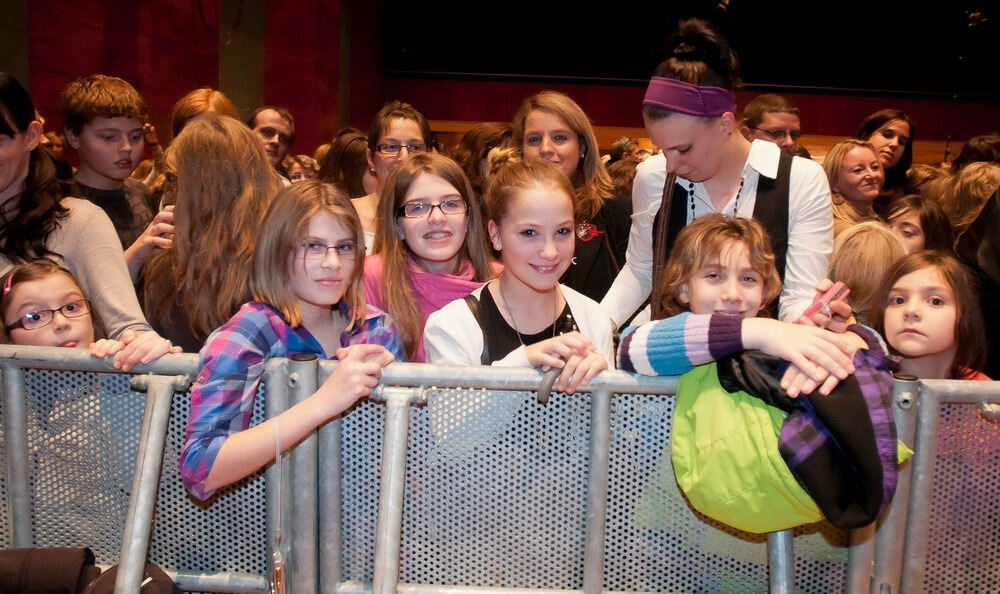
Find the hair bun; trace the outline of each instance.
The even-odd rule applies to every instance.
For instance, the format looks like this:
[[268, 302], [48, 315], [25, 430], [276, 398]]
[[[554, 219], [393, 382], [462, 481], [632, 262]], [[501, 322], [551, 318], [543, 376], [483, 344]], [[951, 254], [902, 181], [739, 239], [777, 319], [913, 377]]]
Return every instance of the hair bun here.
[[739, 67], [738, 60], [724, 36], [708, 22], [700, 19], [686, 19], [679, 23], [677, 32], [669, 40], [667, 48], [669, 57], [657, 70], [657, 75], [683, 80], [695, 84], [706, 84], [731, 89], [739, 83]]

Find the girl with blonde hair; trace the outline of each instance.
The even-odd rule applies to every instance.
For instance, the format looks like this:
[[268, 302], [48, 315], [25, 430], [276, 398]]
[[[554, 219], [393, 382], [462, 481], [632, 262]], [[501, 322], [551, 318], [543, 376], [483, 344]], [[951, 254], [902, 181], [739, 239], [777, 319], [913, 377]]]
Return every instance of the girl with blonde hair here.
[[629, 196], [615, 194], [613, 184], [602, 162], [597, 140], [589, 120], [579, 105], [565, 94], [553, 91], [544, 91], [525, 99], [513, 118], [513, 140], [526, 159], [548, 161], [557, 165], [572, 183], [574, 214], [576, 218], [574, 260], [561, 282], [595, 300], [602, 300], [624, 263], [631, 222], [631, 201]]
[[858, 323], [867, 324], [867, 314], [873, 303], [874, 296], [889, 269], [908, 252], [901, 238], [884, 224], [878, 221], [867, 221], [851, 226], [835, 238], [828, 277], [832, 282], [841, 281], [852, 290], [848, 299]]
[[166, 200], [175, 205], [173, 245], [153, 255], [143, 269], [145, 310], [153, 326], [189, 353], [198, 351], [207, 336], [229, 318], [250, 296], [248, 284], [255, 241], [266, 209], [280, 185], [260, 143], [248, 128], [233, 118], [207, 113], [189, 122], [167, 150], [165, 158]]

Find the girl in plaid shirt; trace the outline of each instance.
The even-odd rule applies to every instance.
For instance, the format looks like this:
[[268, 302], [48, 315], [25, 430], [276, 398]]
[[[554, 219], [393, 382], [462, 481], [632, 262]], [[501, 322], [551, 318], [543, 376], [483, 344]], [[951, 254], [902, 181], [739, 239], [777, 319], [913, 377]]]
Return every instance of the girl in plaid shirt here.
[[[369, 393], [379, 380], [382, 366], [403, 356], [400, 339], [387, 315], [365, 305], [362, 283], [364, 252], [363, 229], [349, 198], [332, 184], [308, 182], [288, 187], [276, 196], [266, 215], [255, 254], [250, 286], [254, 300], [244, 305], [227, 323], [213, 333], [201, 351], [202, 368], [191, 392], [191, 404], [185, 445], [180, 458], [180, 473], [187, 488], [201, 500], [210, 497], [214, 490], [246, 477], [274, 459], [276, 443], [286, 449]], [[248, 427], [266, 359], [305, 353], [340, 360], [335, 370], [313, 395], [260, 425]]]

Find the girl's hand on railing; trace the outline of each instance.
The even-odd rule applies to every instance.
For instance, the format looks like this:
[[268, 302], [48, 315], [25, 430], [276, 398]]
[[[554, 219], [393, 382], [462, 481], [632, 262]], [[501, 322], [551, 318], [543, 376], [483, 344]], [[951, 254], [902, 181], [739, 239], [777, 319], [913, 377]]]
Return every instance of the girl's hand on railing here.
[[566, 361], [559, 379], [553, 386], [555, 390], [564, 392], [568, 394], [573, 394], [578, 386], [587, 385], [597, 373], [608, 368], [608, 363], [602, 355], [595, 351], [591, 350], [584, 356], [574, 353]]
[[314, 395], [330, 405], [327, 409], [328, 417], [335, 416], [360, 399], [368, 396], [378, 383], [382, 373], [382, 368], [394, 360], [393, 355], [381, 345], [367, 344], [360, 344], [338, 349], [336, 353], [338, 365]]
[[172, 345], [171, 341], [161, 337], [154, 331], [137, 332], [133, 330], [125, 330], [120, 336], [120, 340], [102, 339], [91, 344], [89, 350], [94, 357], [101, 358], [114, 355], [113, 367], [126, 373], [139, 364], [147, 364], [167, 353], [182, 353], [181, 347]]
[[588, 339], [578, 332], [570, 332], [525, 347], [525, 355], [530, 365], [537, 367], [544, 371], [554, 367], [564, 368], [568, 359], [575, 354], [584, 357], [590, 352], [594, 350], [593, 344]]

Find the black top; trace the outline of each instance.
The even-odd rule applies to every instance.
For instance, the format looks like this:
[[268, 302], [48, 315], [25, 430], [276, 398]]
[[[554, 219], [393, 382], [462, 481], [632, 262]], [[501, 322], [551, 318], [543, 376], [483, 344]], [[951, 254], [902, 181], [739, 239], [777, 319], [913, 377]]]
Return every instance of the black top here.
[[598, 214], [591, 221], [577, 221], [575, 232], [575, 261], [561, 277], [560, 282], [596, 301], [600, 302], [610, 288], [624, 263], [631, 225], [632, 206], [630, 196], [616, 195], [606, 200]]
[[87, 200], [100, 207], [109, 217], [115, 228], [124, 250], [138, 239], [155, 216], [148, 206], [149, 191], [143, 183], [128, 177], [123, 183], [122, 187], [111, 190], [104, 190], [84, 185], [75, 180], [65, 183], [63, 187], [64, 196], [81, 198]]
[[[473, 312], [483, 331], [484, 353], [483, 364], [488, 365], [505, 357], [523, 344], [530, 345], [552, 338], [557, 335], [578, 330], [577, 326], [567, 303], [553, 324], [534, 334], [521, 334], [511, 327], [503, 317], [488, 288], [484, 286], [480, 296], [478, 312]], [[467, 300], [476, 298], [470, 296]]]

